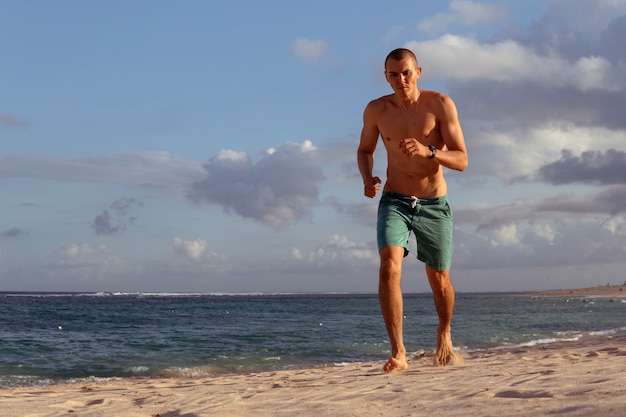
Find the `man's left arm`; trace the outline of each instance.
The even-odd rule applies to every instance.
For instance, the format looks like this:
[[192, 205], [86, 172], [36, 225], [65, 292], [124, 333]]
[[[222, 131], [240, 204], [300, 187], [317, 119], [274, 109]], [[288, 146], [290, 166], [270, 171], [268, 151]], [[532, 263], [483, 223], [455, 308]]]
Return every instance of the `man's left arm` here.
[[439, 119], [439, 123], [440, 131], [444, 146], [448, 149], [445, 151], [437, 152], [434, 159], [447, 168], [460, 171], [464, 171], [468, 165], [468, 157], [463, 133], [461, 128], [457, 110], [455, 104], [451, 98], [444, 96], [440, 100], [441, 105]]

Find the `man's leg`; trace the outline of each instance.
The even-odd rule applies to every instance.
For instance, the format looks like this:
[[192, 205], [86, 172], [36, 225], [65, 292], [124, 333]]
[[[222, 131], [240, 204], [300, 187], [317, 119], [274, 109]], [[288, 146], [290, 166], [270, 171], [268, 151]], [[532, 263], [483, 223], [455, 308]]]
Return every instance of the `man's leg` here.
[[426, 271], [431, 288], [433, 292], [434, 300], [439, 319], [437, 334], [437, 349], [435, 355], [435, 364], [440, 365], [455, 364], [458, 359], [453, 349], [451, 337], [451, 323], [453, 314], [455, 299], [455, 292], [449, 277], [449, 270], [439, 271], [426, 266]]
[[384, 367], [384, 372], [389, 372], [400, 371], [407, 368], [406, 349], [403, 342], [403, 298], [401, 288], [401, 283], [402, 263], [404, 255], [404, 248], [400, 246], [387, 246], [380, 250], [379, 300], [386, 327], [391, 344], [391, 348], [392, 356]]

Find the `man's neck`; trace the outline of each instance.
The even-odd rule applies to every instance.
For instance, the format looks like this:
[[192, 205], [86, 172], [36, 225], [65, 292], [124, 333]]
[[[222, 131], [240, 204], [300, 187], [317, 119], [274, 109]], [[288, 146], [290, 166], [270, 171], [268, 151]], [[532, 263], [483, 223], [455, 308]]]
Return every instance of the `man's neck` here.
[[421, 96], [420, 90], [416, 88], [416, 89], [407, 94], [400, 94], [396, 93], [394, 94], [395, 98], [397, 104], [403, 107], [407, 108], [412, 106], [418, 102]]

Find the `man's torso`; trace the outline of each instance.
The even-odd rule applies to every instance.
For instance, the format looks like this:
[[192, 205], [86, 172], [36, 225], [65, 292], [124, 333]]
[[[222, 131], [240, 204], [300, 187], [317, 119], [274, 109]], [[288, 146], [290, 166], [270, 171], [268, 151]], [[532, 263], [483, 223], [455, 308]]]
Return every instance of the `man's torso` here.
[[415, 138], [426, 146], [432, 145], [439, 149], [443, 147], [443, 141], [440, 131], [437, 117], [439, 93], [422, 90], [417, 106], [410, 110], [405, 110], [396, 103], [393, 95], [383, 96], [376, 101], [378, 119], [377, 123], [381, 138], [387, 151], [388, 162], [387, 175], [387, 180], [384, 187], [385, 191], [420, 197], [437, 197], [447, 194], [447, 188], [440, 163], [420, 157], [409, 157], [400, 150], [400, 141], [406, 138]]

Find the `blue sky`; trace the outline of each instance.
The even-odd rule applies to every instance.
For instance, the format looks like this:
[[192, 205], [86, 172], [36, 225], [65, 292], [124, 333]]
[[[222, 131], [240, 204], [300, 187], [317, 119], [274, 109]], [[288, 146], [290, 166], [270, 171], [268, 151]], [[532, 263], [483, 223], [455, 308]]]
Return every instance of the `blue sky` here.
[[[626, 51], [626, 0], [430, 1], [358, 2], [69, 1], [53, 2], [0, 0], [0, 187], [0, 291], [279, 292], [342, 291], [376, 292], [378, 260], [374, 227], [377, 201], [365, 198], [355, 161], [363, 109], [370, 100], [391, 92], [383, 77], [383, 59], [392, 48], [411, 47], [424, 70], [419, 88], [440, 90], [456, 100], [471, 161], [465, 173], [446, 172], [456, 222], [452, 278], [458, 291], [521, 291], [624, 283], [626, 279]], [[423, 265], [416, 261], [415, 242], [404, 266], [404, 291], [428, 291]], [[375, 173], [384, 178], [385, 156], [381, 146], [376, 156]]]

